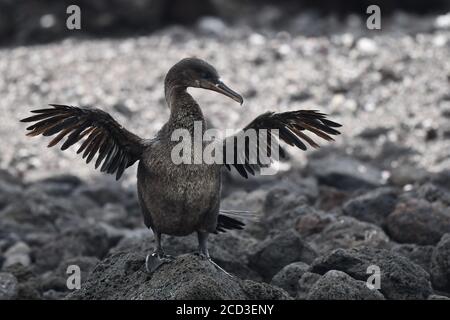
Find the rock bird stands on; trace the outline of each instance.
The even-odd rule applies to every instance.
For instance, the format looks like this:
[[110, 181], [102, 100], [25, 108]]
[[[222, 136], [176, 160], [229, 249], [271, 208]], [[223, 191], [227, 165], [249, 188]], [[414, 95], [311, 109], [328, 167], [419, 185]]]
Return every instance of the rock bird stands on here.
[[[101, 171], [116, 175], [116, 179], [120, 178], [125, 169], [138, 162], [137, 184], [139, 200], [146, 226], [152, 229], [156, 242], [155, 251], [147, 256], [146, 267], [151, 272], [172, 258], [164, 253], [161, 243], [162, 234], [185, 236], [197, 232], [200, 256], [210, 260], [207, 245], [207, 240], [210, 233], [223, 232], [227, 229], [242, 229], [243, 223], [235, 219], [236, 212], [220, 211], [221, 170], [223, 166], [230, 170], [232, 166], [245, 178], [258, 172], [265, 165], [259, 160], [255, 163], [249, 162], [251, 145], [247, 142], [242, 149], [226, 142], [238, 140], [236, 136], [252, 129], [258, 132], [265, 128], [269, 132], [264, 142], [258, 134], [257, 142], [253, 141], [253, 147], [267, 149], [269, 156], [271, 147], [279, 142], [272, 132], [278, 129], [278, 138], [287, 144], [306, 150], [306, 143], [313, 147], [319, 147], [305, 132], [310, 132], [326, 140], [333, 140], [331, 135], [340, 134], [335, 128], [341, 125], [327, 119], [325, 114], [310, 110], [302, 110], [279, 113], [268, 112], [259, 116], [235, 135], [213, 142], [219, 143], [224, 155], [231, 151], [235, 152], [234, 161], [220, 164], [175, 164], [171, 157], [171, 151], [178, 142], [170, 138], [175, 129], [186, 129], [193, 135], [195, 121], [201, 121], [205, 132], [205, 121], [200, 107], [187, 91], [188, 87], [202, 88], [219, 92], [242, 104], [244, 99], [221, 81], [215, 68], [206, 62], [195, 58], [188, 58], [180, 61], [171, 68], [165, 77], [165, 98], [170, 110], [170, 118], [153, 139], [143, 139], [124, 128], [107, 113], [95, 108], [51, 104], [51, 108], [30, 111], [36, 114], [20, 121], [35, 123], [28, 127], [29, 136], [43, 135], [48, 136], [57, 135], [48, 145], [50, 148], [66, 138], [60, 148], [64, 150], [80, 141], [81, 145], [77, 151], [88, 163], [95, 158], [95, 168], [100, 167]], [[279, 152], [282, 158], [284, 151], [280, 147]]]

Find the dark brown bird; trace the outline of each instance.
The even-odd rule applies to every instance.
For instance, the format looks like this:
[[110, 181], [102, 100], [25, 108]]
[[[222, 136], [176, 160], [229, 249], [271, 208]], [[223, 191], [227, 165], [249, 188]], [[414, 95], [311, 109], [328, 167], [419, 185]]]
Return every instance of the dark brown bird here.
[[[183, 236], [196, 232], [198, 236], [200, 256], [209, 259], [207, 240], [210, 233], [223, 232], [227, 229], [242, 229], [244, 224], [230, 216], [230, 212], [219, 213], [221, 182], [221, 168], [226, 167], [229, 171], [233, 166], [242, 177], [247, 178], [249, 174], [254, 175], [267, 165], [258, 155], [256, 163], [251, 161], [252, 147], [265, 152], [270, 156], [274, 146], [278, 146], [278, 141], [274, 131], [278, 130], [280, 140], [290, 145], [306, 150], [306, 143], [315, 148], [319, 146], [305, 132], [310, 132], [326, 140], [333, 140], [332, 136], [340, 133], [334, 128], [342, 126], [327, 119], [325, 114], [310, 110], [303, 110], [279, 113], [268, 112], [259, 116], [238, 133], [223, 140], [216, 140], [212, 142], [203, 142], [203, 148], [212, 143], [218, 144], [223, 152], [224, 163], [210, 164], [203, 162], [199, 164], [174, 163], [171, 152], [179, 142], [171, 139], [172, 133], [178, 129], [184, 129], [194, 136], [194, 122], [199, 121], [202, 125], [202, 133], [206, 130], [204, 117], [198, 104], [187, 91], [188, 86], [216, 91], [225, 95], [242, 104], [243, 98], [224, 84], [220, 79], [216, 69], [205, 61], [194, 58], [188, 58], [180, 61], [171, 68], [165, 77], [165, 98], [170, 110], [170, 118], [153, 139], [142, 139], [121, 126], [108, 113], [95, 108], [50, 104], [51, 108], [33, 110], [34, 115], [20, 121], [35, 123], [27, 128], [29, 136], [43, 135], [48, 136], [56, 135], [47, 146], [51, 147], [65, 139], [60, 148], [64, 150], [81, 141], [78, 152], [88, 163], [95, 158], [95, 167], [104, 172], [116, 175], [116, 179], [120, 178], [126, 168], [139, 161], [137, 178], [138, 196], [144, 219], [145, 225], [153, 231], [156, 242], [155, 252], [147, 256], [146, 267], [151, 272], [170, 259], [164, 252], [161, 245], [161, 234]], [[243, 148], [239, 148], [234, 144], [229, 144], [251, 130], [260, 133], [264, 129], [269, 130], [266, 139], [257, 135], [257, 141], [246, 141]], [[224, 156], [232, 151], [234, 155], [231, 162]], [[280, 157], [284, 157], [284, 150], [279, 148]], [[192, 149], [191, 156], [195, 155]]]

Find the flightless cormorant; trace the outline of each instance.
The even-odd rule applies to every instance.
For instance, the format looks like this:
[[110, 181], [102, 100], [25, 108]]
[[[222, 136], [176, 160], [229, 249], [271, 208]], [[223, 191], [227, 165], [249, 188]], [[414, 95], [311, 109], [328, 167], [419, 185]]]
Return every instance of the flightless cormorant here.
[[[205, 122], [201, 109], [194, 99], [187, 91], [188, 86], [216, 91], [225, 95], [242, 104], [244, 99], [221, 81], [215, 68], [205, 61], [195, 58], [187, 58], [178, 62], [170, 69], [165, 78], [165, 98], [170, 110], [170, 117], [153, 139], [143, 139], [124, 128], [107, 113], [97, 108], [51, 104], [49, 108], [30, 111], [36, 114], [20, 121], [35, 123], [27, 128], [30, 136], [42, 135], [46, 136], [57, 135], [47, 146], [54, 146], [66, 137], [61, 147], [63, 151], [78, 142], [82, 142], [77, 152], [89, 163], [96, 155], [95, 168], [100, 167], [101, 171], [116, 175], [116, 179], [120, 178], [126, 168], [139, 161], [137, 178], [138, 196], [144, 219], [145, 225], [153, 231], [156, 242], [155, 251], [147, 256], [146, 265], [148, 271], [153, 272], [163, 263], [173, 259], [164, 253], [161, 244], [161, 234], [183, 236], [196, 232], [198, 236], [200, 255], [210, 260], [207, 245], [208, 235], [230, 229], [241, 229], [244, 224], [226, 213], [220, 214], [221, 169], [234, 167], [242, 177], [247, 178], [249, 173], [253, 175], [265, 166], [259, 159], [254, 163], [250, 162], [250, 147], [247, 141], [242, 149], [226, 142], [235, 141], [238, 135], [250, 130], [260, 131], [269, 130], [265, 142], [257, 135], [256, 149], [266, 149], [269, 156], [273, 146], [280, 141], [270, 132], [277, 130], [279, 140], [306, 151], [306, 143], [313, 147], [319, 147], [304, 131], [308, 131], [326, 140], [333, 140], [331, 136], [340, 133], [335, 129], [341, 125], [327, 119], [325, 114], [310, 110], [302, 110], [278, 113], [268, 112], [260, 115], [238, 133], [214, 143], [219, 143], [225, 155], [232, 147], [235, 161], [218, 164], [175, 164], [171, 157], [171, 151], [178, 142], [172, 141], [171, 136], [175, 129], [185, 129], [192, 133], [195, 121]], [[279, 151], [281, 158], [285, 151], [280, 147]]]

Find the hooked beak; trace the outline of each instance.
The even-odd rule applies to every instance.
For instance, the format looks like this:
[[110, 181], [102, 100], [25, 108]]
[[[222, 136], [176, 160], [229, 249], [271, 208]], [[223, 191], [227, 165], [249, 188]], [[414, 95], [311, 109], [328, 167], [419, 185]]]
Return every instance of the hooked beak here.
[[204, 81], [200, 82], [200, 88], [202, 88], [218, 92], [229, 97], [242, 105], [243, 103], [243, 97], [239, 94], [231, 89], [227, 86], [221, 81], [219, 80], [215, 80], [217, 81]]

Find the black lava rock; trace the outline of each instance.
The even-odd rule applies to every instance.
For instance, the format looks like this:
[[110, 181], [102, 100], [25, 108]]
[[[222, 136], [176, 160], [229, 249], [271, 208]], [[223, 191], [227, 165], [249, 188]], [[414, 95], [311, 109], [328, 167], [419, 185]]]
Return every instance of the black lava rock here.
[[336, 270], [343, 271], [356, 280], [366, 281], [371, 274], [367, 272], [369, 266], [376, 266], [380, 268], [381, 284], [380, 292], [388, 299], [426, 299], [432, 292], [429, 274], [418, 265], [412, 262], [403, 256], [397, 255], [387, 250], [365, 247], [356, 249], [338, 249], [327, 255], [319, 258], [312, 263], [311, 268], [311, 272], [324, 274], [330, 270]]
[[219, 270], [208, 261], [193, 255], [184, 255], [177, 257], [175, 261], [163, 265], [151, 275], [146, 274], [144, 266], [144, 253], [119, 252], [110, 256], [99, 264], [88, 279], [83, 283], [82, 288], [69, 295], [67, 299], [130, 299], [134, 300], [155, 299], [196, 299], [289, 299], [289, 295], [284, 290], [262, 283], [257, 283], [250, 280], [242, 280], [230, 276]]
[[448, 208], [441, 207], [437, 205], [433, 205], [425, 200], [418, 200], [412, 199], [398, 204], [394, 212], [389, 215], [387, 219], [387, 230], [390, 236], [395, 240], [401, 243], [413, 243], [423, 245], [431, 245], [435, 244], [440, 240], [442, 236], [450, 230], [450, 212]]
[[309, 269], [309, 265], [305, 263], [301, 262], [295, 262], [286, 266], [277, 273], [271, 280], [271, 284], [284, 289], [292, 296], [296, 296], [298, 289], [299, 281], [303, 274]]
[[299, 261], [307, 263], [311, 263], [317, 254], [301, 237], [295, 230], [289, 230], [284, 233], [279, 234], [264, 241], [256, 248], [254, 253], [249, 256], [249, 266], [261, 274], [263, 278], [269, 280], [281, 269], [290, 263]]
[[343, 213], [360, 220], [380, 225], [384, 224], [384, 219], [394, 210], [397, 202], [397, 192], [391, 188], [379, 188], [352, 199], [345, 203], [343, 207]]
[[376, 289], [369, 289], [364, 281], [356, 280], [351, 277], [347, 274], [343, 272], [335, 270], [330, 270], [323, 275], [319, 280], [315, 282], [308, 294], [308, 299], [313, 300], [384, 300], [384, 296]]
[[431, 269], [431, 273], [433, 285], [437, 288], [445, 291], [450, 292], [450, 232], [444, 235], [435, 248], [432, 255]]

